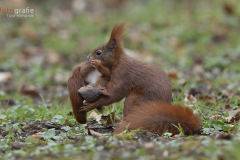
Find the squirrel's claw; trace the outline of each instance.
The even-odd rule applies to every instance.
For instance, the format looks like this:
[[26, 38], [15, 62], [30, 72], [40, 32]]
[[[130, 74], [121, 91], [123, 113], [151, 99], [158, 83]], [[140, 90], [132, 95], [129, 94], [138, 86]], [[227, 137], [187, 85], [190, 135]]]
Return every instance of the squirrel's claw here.
[[79, 111], [92, 111], [90, 110], [94, 109], [91, 104], [86, 102], [87, 103], [84, 103], [82, 107], [81, 107]]

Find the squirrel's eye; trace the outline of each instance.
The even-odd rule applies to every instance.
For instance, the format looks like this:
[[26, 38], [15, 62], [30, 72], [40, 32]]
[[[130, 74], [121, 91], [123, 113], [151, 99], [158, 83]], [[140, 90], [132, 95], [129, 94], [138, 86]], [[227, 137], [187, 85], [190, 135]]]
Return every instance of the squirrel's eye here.
[[100, 50], [96, 52], [96, 55], [101, 55], [102, 54], [102, 50], [101, 52]]

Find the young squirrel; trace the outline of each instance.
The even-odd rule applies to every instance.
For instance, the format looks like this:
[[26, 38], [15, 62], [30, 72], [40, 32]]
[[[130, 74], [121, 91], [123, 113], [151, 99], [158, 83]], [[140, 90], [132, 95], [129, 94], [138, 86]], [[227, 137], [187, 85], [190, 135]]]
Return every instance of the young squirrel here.
[[[105, 96], [109, 95], [106, 89], [106, 86], [110, 78], [110, 70], [102, 65], [101, 61], [97, 60], [92, 60], [90, 64], [90, 61], [86, 61], [75, 67], [72, 72], [68, 80], [68, 90], [72, 108], [73, 110], [74, 115], [78, 123], [83, 124], [87, 123], [86, 122], [86, 113], [85, 111], [79, 112], [80, 107], [83, 105], [83, 101], [84, 99], [88, 102], [93, 102], [97, 100], [101, 96], [105, 95]], [[101, 107], [97, 109], [101, 112]], [[98, 70], [99, 74], [94, 71]], [[95, 74], [96, 75], [91, 75], [91, 73]], [[86, 87], [85, 84], [89, 84]], [[92, 77], [95, 76], [94, 78]], [[91, 80], [94, 79], [96, 80]]]
[[[109, 94], [107, 91], [106, 87], [108, 82], [109, 82], [110, 78], [110, 70], [102, 65], [101, 61], [97, 60], [92, 60], [91, 65], [101, 73], [100, 77], [97, 77], [97, 81], [94, 83], [88, 84], [87, 86], [81, 87], [78, 91], [79, 94], [89, 103], [95, 102], [97, 100], [103, 95], [108, 96]], [[86, 76], [85, 79], [88, 79]], [[89, 75], [90, 74], [86, 75], [89, 76]], [[88, 77], [91, 78], [93, 77]]]
[[84, 80], [84, 79], [90, 72], [94, 70], [94, 67], [87, 61], [86, 61], [78, 65], [73, 69], [71, 74], [68, 80], [67, 87], [68, 85], [68, 90], [72, 108], [74, 116], [75, 116], [77, 122], [81, 124], [85, 124], [87, 121], [86, 116], [86, 112], [84, 111], [79, 112], [80, 107], [83, 105], [83, 97], [79, 96], [78, 91], [78, 89], [84, 86], [85, 85]]

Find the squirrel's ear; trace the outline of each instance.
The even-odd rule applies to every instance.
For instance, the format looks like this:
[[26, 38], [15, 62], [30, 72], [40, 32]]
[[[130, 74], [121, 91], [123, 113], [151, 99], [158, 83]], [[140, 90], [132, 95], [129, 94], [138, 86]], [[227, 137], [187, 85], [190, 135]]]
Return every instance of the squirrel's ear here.
[[110, 40], [108, 44], [109, 49], [113, 50], [113, 49], [117, 47], [117, 41], [114, 37], [114, 39]]
[[125, 34], [124, 30], [125, 32], [125, 28], [123, 23], [119, 23], [121, 24], [116, 24], [113, 29], [111, 33], [111, 34], [108, 44], [107, 44], [110, 49], [113, 49], [120, 46], [121, 48], [121, 43], [125, 35], [124, 32]]

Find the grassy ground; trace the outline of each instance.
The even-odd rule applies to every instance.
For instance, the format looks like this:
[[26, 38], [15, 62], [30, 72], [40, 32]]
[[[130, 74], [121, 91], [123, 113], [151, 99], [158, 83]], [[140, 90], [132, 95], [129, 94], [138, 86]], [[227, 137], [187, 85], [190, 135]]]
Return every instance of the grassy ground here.
[[[153, 159], [239, 159], [240, 136], [239, 132], [240, 86], [240, 40], [239, 36], [240, 18], [240, 3], [236, 0], [206, 0], [196, 1], [186, 0], [152, 1], [148, 2], [140, 1], [111, 1], [105, 0], [98, 2], [92, 0], [86, 1], [60, 1], [56, 4], [51, 1], [33, 1], [21, 0], [19, 4], [11, 0], [0, 2], [1, 8], [24, 8], [28, 7], [36, 9], [35, 18], [8, 18], [5, 13], [0, 12], [0, 44], [1, 48], [0, 57], [0, 159]], [[132, 57], [158, 65], [166, 71], [171, 78], [173, 94], [173, 103], [188, 105], [200, 116], [203, 122], [201, 131], [198, 135], [173, 138], [168, 135], [154, 135], [145, 131], [134, 131], [120, 135], [111, 135], [112, 127], [104, 126], [105, 122], [88, 121], [92, 123], [91, 129], [104, 134], [97, 138], [90, 135], [85, 127], [76, 123], [73, 116], [69, 114], [71, 107], [69, 102], [66, 83], [73, 67], [79, 63], [83, 62], [92, 49], [99, 45], [107, 42], [112, 27], [118, 22], [125, 22], [127, 35], [124, 41], [124, 46]], [[122, 118], [123, 101], [105, 108], [106, 115], [113, 111]]]

